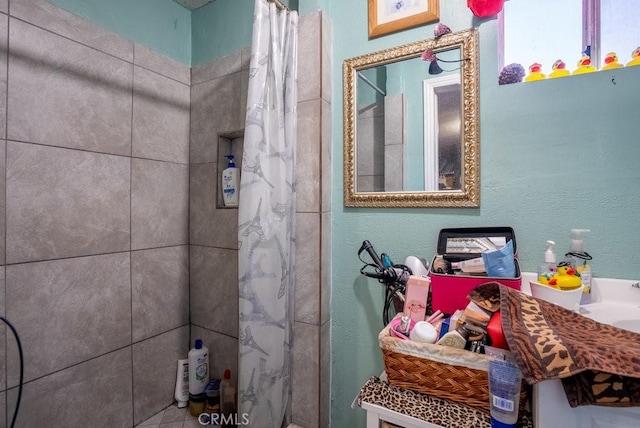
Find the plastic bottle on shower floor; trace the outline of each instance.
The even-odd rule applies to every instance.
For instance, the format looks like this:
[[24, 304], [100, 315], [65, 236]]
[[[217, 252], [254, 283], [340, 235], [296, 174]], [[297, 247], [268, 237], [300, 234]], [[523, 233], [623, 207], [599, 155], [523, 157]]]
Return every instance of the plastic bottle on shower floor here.
[[208, 348], [204, 346], [201, 339], [196, 339], [194, 348], [188, 352], [189, 376], [189, 407], [191, 415], [196, 417], [204, 411], [205, 396], [204, 392], [209, 380], [209, 359]]
[[233, 426], [233, 419], [235, 415], [236, 407], [236, 389], [231, 380], [231, 373], [229, 369], [226, 369], [220, 385], [220, 407], [222, 418], [223, 426]]

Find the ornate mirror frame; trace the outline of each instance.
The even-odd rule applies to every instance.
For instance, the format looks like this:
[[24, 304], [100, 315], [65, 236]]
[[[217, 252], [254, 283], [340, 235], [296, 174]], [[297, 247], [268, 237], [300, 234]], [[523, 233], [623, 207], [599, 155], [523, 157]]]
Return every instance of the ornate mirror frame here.
[[[478, 34], [476, 28], [455, 33], [450, 33], [435, 39], [430, 39], [400, 46], [368, 54], [345, 60], [343, 65], [344, 151], [344, 206], [352, 207], [480, 207], [480, 153], [479, 130], [479, 71]], [[460, 190], [377, 192], [356, 192], [356, 185], [356, 84], [358, 71], [420, 56], [427, 48], [431, 48], [436, 54], [441, 51], [459, 48], [461, 56], [461, 73], [462, 139], [462, 177]], [[422, 79], [422, 75], [415, 78]]]

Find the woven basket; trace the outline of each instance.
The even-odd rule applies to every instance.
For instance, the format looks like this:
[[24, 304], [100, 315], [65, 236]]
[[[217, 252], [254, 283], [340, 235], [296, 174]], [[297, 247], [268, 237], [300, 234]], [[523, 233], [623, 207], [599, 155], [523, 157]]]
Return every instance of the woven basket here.
[[[468, 351], [434, 344], [420, 343], [409, 340], [404, 340], [391, 336], [387, 325], [379, 335], [379, 343], [382, 353], [388, 380], [390, 384], [432, 396], [446, 399], [484, 411], [489, 413], [489, 394], [488, 381], [489, 357]], [[520, 410], [524, 409], [527, 398], [525, 382], [521, 396]]]

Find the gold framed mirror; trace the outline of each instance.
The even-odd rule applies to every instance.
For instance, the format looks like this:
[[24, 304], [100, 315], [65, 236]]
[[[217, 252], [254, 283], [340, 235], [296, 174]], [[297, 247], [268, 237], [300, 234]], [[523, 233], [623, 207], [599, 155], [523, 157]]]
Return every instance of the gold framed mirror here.
[[[478, 34], [475, 28], [347, 59], [343, 64], [344, 148], [344, 204], [348, 207], [480, 207], [479, 81]], [[436, 68], [420, 56], [429, 48], [438, 59]]]

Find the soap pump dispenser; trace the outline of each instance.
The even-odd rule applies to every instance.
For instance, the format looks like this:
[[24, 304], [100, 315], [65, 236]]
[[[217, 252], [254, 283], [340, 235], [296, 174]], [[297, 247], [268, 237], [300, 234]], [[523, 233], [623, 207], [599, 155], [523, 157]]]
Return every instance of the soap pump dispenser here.
[[228, 162], [227, 168], [222, 172], [222, 182], [223, 202], [226, 207], [237, 207], [239, 198], [238, 196], [239, 178], [239, 172], [235, 165], [233, 155], [226, 155]]
[[556, 243], [550, 240], [546, 240], [547, 248], [544, 257], [544, 263], [539, 267], [538, 272], [538, 281], [546, 282], [540, 277], [545, 276], [547, 280], [551, 278], [557, 271], [557, 264], [556, 255], [554, 251], [553, 247]]

